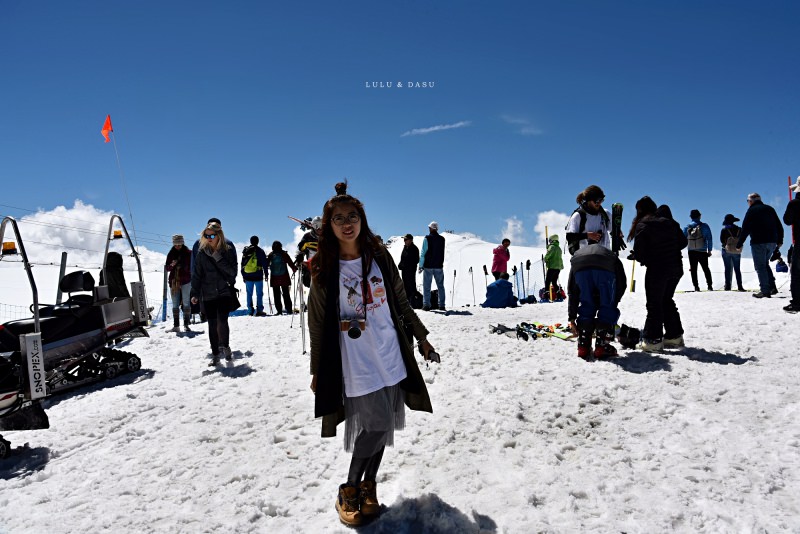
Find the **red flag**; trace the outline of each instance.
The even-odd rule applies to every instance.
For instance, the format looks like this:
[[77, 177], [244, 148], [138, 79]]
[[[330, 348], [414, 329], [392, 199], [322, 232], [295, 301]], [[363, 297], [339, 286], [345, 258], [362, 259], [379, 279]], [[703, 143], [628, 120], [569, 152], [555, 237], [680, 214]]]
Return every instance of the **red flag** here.
[[101, 131], [101, 133], [105, 139], [105, 142], [108, 143], [110, 139], [109, 138], [109, 132], [113, 132], [113, 130], [111, 122], [110, 115], [107, 115], [105, 122]]

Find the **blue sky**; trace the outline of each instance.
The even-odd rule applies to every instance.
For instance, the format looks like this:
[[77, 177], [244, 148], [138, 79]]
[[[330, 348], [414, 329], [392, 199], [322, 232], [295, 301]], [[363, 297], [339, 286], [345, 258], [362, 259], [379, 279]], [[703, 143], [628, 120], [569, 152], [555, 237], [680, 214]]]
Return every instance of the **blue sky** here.
[[[423, 232], [433, 218], [445, 229], [475, 233], [490, 241], [499, 239], [511, 217], [516, 219], [519, 241], [536, 244], [535, 225], [542, 211], [572, 212], [577, 192], [592, 182], [602, 186], [608, 202], [625, 202], [627, 226], [636, 200], [645, 194], [672, 206], [677, 219], [685, 224], [690, 210], [698, 207], [717, 234], [725, 213], [744, 214], [746, 193], [757, 191], [782, 214], [787, 199], [786, 176], [800, 174], [800, 108], [797, 104], [800, 6], [797, 2], [629, 2], [625, 1], [515, 2], [430, 1], [264, 2], [55, 2], [3, 1], [0, 5], [0, 183], [0, 213], [21, 216], [20, 208], [49, 210], [79, 200], [129, 216], [112, 144], [104, 144], [99, 130], [110, 113], [137, 231], [155, 234], [198, 233], [209, 216], [221, 217], [226, 232], [237, 242], [257, 233], [264, 242], [292, 240], [292, 223], [285, 217], [317, 215], [338, 180], [348, 177], [351, 192], [364, 200], [374, 230], [384, 236]], [[433, 82], [433, 87], [407, 87], [408, 82]], [[391, 83], [393, 87], [373, 88], [371, 82]]]

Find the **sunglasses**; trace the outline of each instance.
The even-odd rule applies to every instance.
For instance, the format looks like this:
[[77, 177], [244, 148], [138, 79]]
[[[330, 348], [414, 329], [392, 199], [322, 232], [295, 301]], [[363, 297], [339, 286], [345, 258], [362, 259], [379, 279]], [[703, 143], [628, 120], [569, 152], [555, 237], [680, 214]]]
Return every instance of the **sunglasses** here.
[[340, 215], [333, 216], [331, 220], [337, 226], [343, 226], [346, 222], [350, 224], [357, 224], [360, 220], [360, 216], [356, 212], [352, 212], [346, 216]]
[[605, 199], [604, 200], [604, 196], [603, 198], [597, 199], [593, 201], [594, 203], [599, 204], [603, 203]]
[[204, 237], [207, 239], [213, 240], [214, 239], [217, 237], [216, 234], [204, 234]]

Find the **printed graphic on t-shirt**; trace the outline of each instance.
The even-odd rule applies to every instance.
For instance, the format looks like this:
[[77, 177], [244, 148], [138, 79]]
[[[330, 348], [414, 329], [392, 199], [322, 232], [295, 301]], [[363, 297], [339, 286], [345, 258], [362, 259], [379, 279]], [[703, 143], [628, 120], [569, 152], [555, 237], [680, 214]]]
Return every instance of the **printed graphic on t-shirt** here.
[[343, 316], [354, 317], [365, 317], [365, 306], [368, 313], [381, 307], [386, 301], [386, 291], [381, 277], [373, 275], [365, 281], [361, 276], [359, 263], [359, 272], [345, 272], [350, 269], [342, 269], [341, 276], [342, 289], [346, 292], [346, 300], [349, 310], [343, 310]]

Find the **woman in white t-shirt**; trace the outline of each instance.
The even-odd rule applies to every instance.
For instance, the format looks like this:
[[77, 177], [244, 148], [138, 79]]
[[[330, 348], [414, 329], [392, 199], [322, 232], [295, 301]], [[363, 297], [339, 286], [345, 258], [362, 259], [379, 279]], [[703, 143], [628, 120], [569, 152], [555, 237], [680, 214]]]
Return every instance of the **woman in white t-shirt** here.
[[611, 249], [611, 242], [610, 238], [611, 224], [610, 214], [602, 207], [605, 197], [603, 190], [598, 185], [590, 185], [577, 196], [576, 201], [580, 206], [572, 214], [566, 227], [566, 238], [571, 255], [580, 248], [592, 244], [599, 244], [606, 248]]
[[403, 428], [405, 421], [404, 405], [413, 410], [432, 412], [431, 402], [408, 337], [412, 333], [419, 341], [420, 350], [427, 360], [433, 348], [426, 339], [428, 332], [408, 303], [403, 284], [393, 260], [369, 228], [363, 205], [358, 199], [346, 193], [346, 183], [336, 185], [337, 194], [324, 205], [318, 251], [311, 262], [312, 286], [308, 302], [311, 345], [311, 388], [315, 395], [315, 417], [322, 417], [322, 437], [335, 436], [337, 423], [345, 421], [345, 451], [353, 452], [347, 482], [339, 487], [336, 504], [340, 520], [347, 525], [357, 526], [380, 513], [376, 489], [376, 477], [386, 445], [393, 445], [393, 430]]

